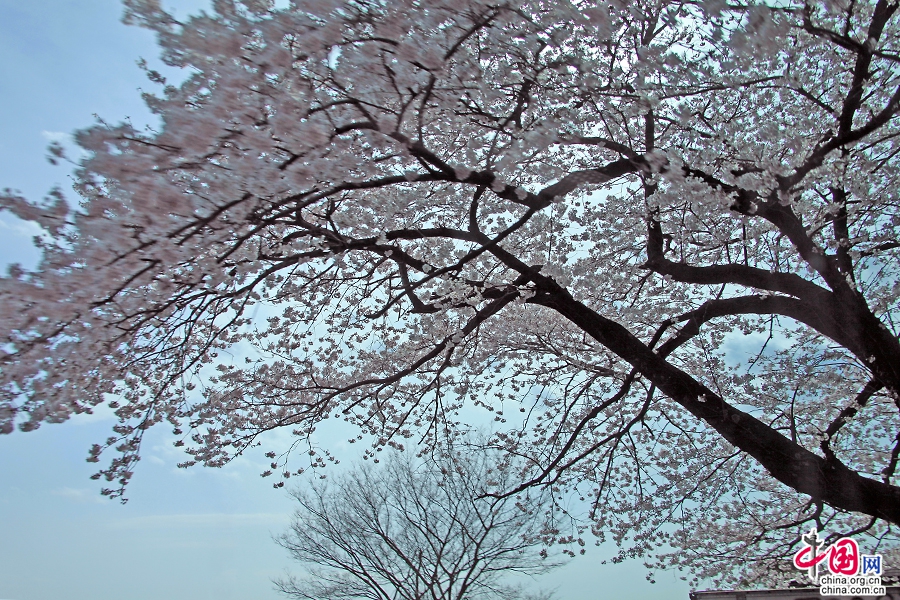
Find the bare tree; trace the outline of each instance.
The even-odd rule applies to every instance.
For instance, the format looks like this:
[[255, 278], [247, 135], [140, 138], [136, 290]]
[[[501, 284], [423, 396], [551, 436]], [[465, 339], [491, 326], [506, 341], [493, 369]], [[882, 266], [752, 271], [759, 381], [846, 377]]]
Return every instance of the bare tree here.
[[523, 597], [519, 590], [503, 582], [510, 573], [538, 575], [557, 565], [539, 550], [543, 517], [535, 498], [526, 494], [498, 499], [483, 495], [511, 483], [509, 470], [489, 462], [493, 452], [453, 456], [443, 451], [430, 460], [417, 460], [409, 453], [391, 451], [385, 465], [364, 464], [322, 483], [297, 488], [291, 493], [299, 504], [290, 532], [277, 539], [295, 558], [309, 566], [310, 576], [300, 580], [293, 578], [277, 582], [278, 589], [292, 597], [313, 600], [365, 599], [378, 600], [454, 600]]

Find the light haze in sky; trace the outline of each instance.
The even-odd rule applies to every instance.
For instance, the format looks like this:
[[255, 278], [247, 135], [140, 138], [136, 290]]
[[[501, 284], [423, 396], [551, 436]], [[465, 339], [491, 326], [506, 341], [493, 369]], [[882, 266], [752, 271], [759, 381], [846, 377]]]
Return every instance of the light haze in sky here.
[[[0, 600], [273, 600], [284, 597], [274, 591], [271, 580], [290, 572], [303, 572], [271, 538], [287, 529], [293, 507], [285, 490], [273, 490], [270, 481], [258, 477], [267, 462], [261, 453], [244, 457], [221, 469], [176, 469], [184, 454], [172, 447], [165, 427], [156, 427], [147, 434], [126, 505], [100, 497], [101, 483], [88, 479], [97, 466], [85, 462], [90, 445], [106, 438], [114, 421], [110, 414], [99, 413], [56, 425], [44, 425], [37, 432], [0, 436]], [[70, 132], [93, 124], [95, 114], [112, 124], [129, 117], [137, 127], [155, 122], [140, 100], [140, 88], [155, 89], [135, 63], [141, 56], [176, 82], [179, 74], [159, 67], [151, 33], [119, 23], [122, 9], [117, 0], [0, 0], [0, 188], [12, 188], [35, 200], [58, 184], [75, 203], [67, 178], [71, 165], [54, 167], [45, 160], [47, 143], [56, 139], [67, 146]], [[687, 600], [689, 587], [672, 573], [656, 573], [656, 585], [649, 584], [639, 560], [613, 566], [600, 563], [614, 554], [614, 547], [599, 548], [534, 582], [534, 588], [556, 589], [559, 600], [582, 599]], [[38, 255], [30, 241], [37, 229], [6, 215], [0, 215], [0, 269], [14, 261], [33, 268]], [[199, 0], [165, 2], [182, 16], [207, 6]], [[337, 441], [323, 440], [346, 464], [354, 458], [342, 435]]]

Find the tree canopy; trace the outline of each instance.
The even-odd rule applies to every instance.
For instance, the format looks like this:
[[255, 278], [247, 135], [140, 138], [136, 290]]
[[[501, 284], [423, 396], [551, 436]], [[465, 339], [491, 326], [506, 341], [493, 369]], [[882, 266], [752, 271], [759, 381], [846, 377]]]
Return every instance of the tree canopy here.
[[[896, 1], [835, 0], [825, 3], [637, 0], [395, 0], [293, 0], [283, 9], [266, 0], [214, 0], [214, 12], [178, 21], [155, 0], [126, 0], [126, 20], [157, 31], [164, 61], [190, 73], [178, 86], [147, 68], [162, 90], [145, 98], [160, 120], [158, 130], [102, 123], [75, 136], [88, 155], [76, 168], [77, 207], [56, 191], [41, 205], [6, 191], [0, 207], [43, 226], [43, 259], [35, 273], [15, 267], [0, 282], [0, 431], [29, 430], [108, 403], [120, 419], [113, 436], [93, 448], [90, 461], [109, 448], [116, 455], [99, 474], [116, 484], [105, 493], [118, 498], [134, 470], [146, 428], [168, 422], [194, 462], [220, 467], [272, 429], [289, 428], [303, 441], [326, 419], [344, 419], [381, 445], [433, 447], [489, 414], [497, 426], [489, 445], [527, 459], [513, 493], [538, 485], [583, 499], [588, 512], [575, 526], [620, 543], [621, 556], [644, 555], [658, 567], [684, 566], [703, 576], [740, 577], [759, 569], [776, 579], [811, 523], [831, 533], [864, 535], [881, 553], [896, 547], [900, 515], [900, 347], [898, 336], [898, 132], [900, 44]], [[313, 465], [332, 457], [312, 449]], [[290, 474], [281, 455], [272, 468]]]

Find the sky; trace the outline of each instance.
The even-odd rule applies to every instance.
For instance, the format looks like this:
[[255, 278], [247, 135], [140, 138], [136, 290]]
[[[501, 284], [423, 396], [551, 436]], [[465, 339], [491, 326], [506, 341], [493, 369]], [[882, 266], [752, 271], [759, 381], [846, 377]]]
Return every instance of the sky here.
[[[84, 461], [91, 445], [106, 439], [115, 420], [100, 413], [42, 427], [35, 432], [0, 435], [0, 600], [274, 600], [283, 597], [274, 591], [271, 579], [302, 571], [272, 539], [289, 526], [293, 506], [286, 491], [273, 489], [270, 481], [258, 476], [265, 467], [262, 456], [242, 457], [221, 469], [175, 467], [185, 456], [172, 447], [165, 430], [151, 430], [145, 439], [146, 451], [129, 488], [127, 505], [100, 496], [100, 483], [89, 479], [96, 466]], [[117, 0], [0, 0], [0, 188], [12, 188], [35, 200], [42, 197], [55, 185], [68, 189], [69, 168], [48, 164], [46, 146], [53, 140], [65, 142], [72, 131], [92, 125], [95, 113], [112, 124], [129, 117], [136, 126], [155, 122], [140, 100], [140, 87], [153, 88], [135, 62], [142, 57], [158, 68], [156, 47], [151, 33], [119, 23], [122, 9]], [[686, 600], [689, 587], [672, 573], [657, 573], [655, 586], [645, 581], [645, 570], [637, 560], [618, 565], [600, 564], [615, 551], [605, 546], [533, 582], [534, 588], [555, 589], [558, 599]], [[0, 213], [0, 270], [13, 261], [33, 267], [39, 255], [30, 241], [37, 231], [32, 226]], [[204, 8], [204, 0], [171, 0], [164, 3], [181, 15]]]

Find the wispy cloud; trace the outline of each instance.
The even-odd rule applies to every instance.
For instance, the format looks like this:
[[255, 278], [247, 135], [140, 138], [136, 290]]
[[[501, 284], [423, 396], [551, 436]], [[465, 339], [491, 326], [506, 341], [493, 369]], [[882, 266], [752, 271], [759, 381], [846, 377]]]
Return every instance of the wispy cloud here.
[[46, 131], [46, 130], [41, 132], [42, 137], [46, 139], [51, 142], [66, 143], [73, 143], [72, 135], [66, 132]]
[[105, 503], [103, 499], [96, 493], [96, 490], [91, 490], [80, 488], [63, 487], [51, 491], [52, 495], [64, 497], [77, 502], [98, 503]]
[[290, 521], [290, 515], [279, 513], [203, 513], [195, 514], [149, 515], [116, 520], [110, 523], [110, 527], [125, 529], [187, 528], [257, 527], [266, 525], [280, 527], [287, 525]]
[[44, 231], [34, 222], [26, 221], [13, 217], [11, 218], [8, 214], [0, 218], [0, 228], [9, 234], [23, 237], [30, 241], [35, 235], [40, 235]]
[[77, 425], [89, 425], [99, 422], [108, 421], [112, 422], [118, 420], [114, 410], [104, 403], [91, 408], [91, 413], [82, 413], [74, 415], [70, 418], [69, 423]]
[[75, 143], [74, 137], [71, 133], [56, 131], [49, 131], [43, 130], [40, 135], [49, 142], [62, 145], [65, 149], [70, 159], [77, 159], [87, 157], [89, 153]]

